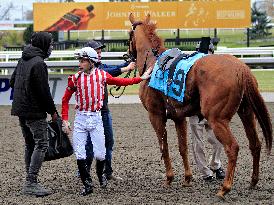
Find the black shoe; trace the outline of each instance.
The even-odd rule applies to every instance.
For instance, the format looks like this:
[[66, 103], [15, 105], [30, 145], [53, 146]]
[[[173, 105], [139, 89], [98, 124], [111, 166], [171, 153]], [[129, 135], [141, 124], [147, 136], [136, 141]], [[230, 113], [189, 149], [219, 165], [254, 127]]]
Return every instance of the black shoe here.
[[114, 176], [113, 174], [110, 175], [106, 175], [107, 180], [110, 181], [110, 180], [117, 181], [121, 181], [124, 179], [118, 176]]
[[100, 187], [102, 188], [106, 188], [107, 186], [107, 179], [105, 175], [103, 173], [102, 177], [99, 177]]
[[80, 194], [80, 195], [85, 196], [90, 194], [93, 193], [93, 185], [91, 181], [92, 180], [86, 180], [84, 184], [84, 188]]
[[203, 177], [203, 179], [204, 181], [209, 182], [213, 180], [213, 176], [209, 175], [211, 176]]
[[215, 174], [216, 172], [216, 178], [219, 179], [224, 179], [225, 177], [225, 172], [223, 168], [221, 166], [220, 168], [216, 170], [212, 170]]

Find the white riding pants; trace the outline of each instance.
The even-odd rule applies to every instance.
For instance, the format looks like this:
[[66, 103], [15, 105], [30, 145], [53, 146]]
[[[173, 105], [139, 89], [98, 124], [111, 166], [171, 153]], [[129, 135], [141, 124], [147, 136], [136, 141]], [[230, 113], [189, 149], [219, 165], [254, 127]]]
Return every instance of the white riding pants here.
[[73, 140], [73, 146], [74, 150], [77, 160], [82, 159], [86, 159], [86, 151], [85, 146], [87, 142], [87, 137], [89, 133], [90, 135], [93, 147], [94, 157], [96, 159], [100, 161], [104, 160], [106, 155], [105, 140], [103, 124], [101, 114], [101, 112], [95, 112], [77, 111], [76, 114], [74, 123]]
[[[203, 119], [203, 120], [199, 122], [199, 120], [198, 116], [193, 116], [189, 118], [192, 142], [193, 155], [198, 168], [203, 178], [210, 176], [212, 176], [213, 172], [209, 169], [215, 170], [220, 168], [221, 164], [220, 157], [223, 145], [216, 139], [212, 129], [210, 128], [206, 119]], [[208, 166], [206, 158], [206, 155], [204, 151], [204, 147], [203, 138], [207, 133], [207, 138], [208, 142], [212, 145], [213, 150], [212, 151], [212, 156], [210, 157], [210, 169]]]

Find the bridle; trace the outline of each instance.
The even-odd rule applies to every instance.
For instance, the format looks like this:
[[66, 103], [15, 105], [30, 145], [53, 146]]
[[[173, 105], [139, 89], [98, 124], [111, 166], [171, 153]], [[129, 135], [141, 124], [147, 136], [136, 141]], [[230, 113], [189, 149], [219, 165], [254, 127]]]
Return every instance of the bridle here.
[[[128, 47], [129, 58], [132, 59], [133, 62], [136, 62], [137, 58], [137, 54], [136, 45], [135, 46], [133, 42], [134, 34], [135, 30], [138, 25], [142, 25], [143, 23], [141, 21], [137, 21], [132, 24], [132, 29], [129, 34]], [[158, 52], [159, 53], [157, 49], [153, 48], [146, 50], [146, 58], [143, 66], [142, 73], [139, 74], [142, 75], [143, 75], [147, 68], [147, 61], [149, 52], [152, 52], [155, 57], [157, 57], [159, 56]]]
[[136, 22], [132, 24], [132, 29], [129, 34], [128, 47], [129, 47], [128, 51], [129, 53], [129, 57], [134, 61], [132, 62], [136, 62], [137, 57], [137, 53], [136, 46], [133, 45], [134, 32], [136, 28], [138, 25], [142, 25], [142, 22], [138, 21], [140, 22]]
[[[134, 36], [134, 32], [137, 26], [144, 24], [140, 21], [137, 21], [132, 24], [132, 29], [129, 34], [128, 47], [128, 54], [125, 54], [123, 57], [125, 61], [129, 63], [132, 62], [136, 62], [137, 58], [137, 51], [133, 41]], [[153, 48], [146, 50], [146, 58], [143, 66], [142, 73], [139, 73], [140, 77], [146, 71], [147, 67], [147, 61], [149, 53], [152, 52], [155, 57], [158, 57], [158, 50], [154, 48]], [[120, 90], [121, 86], [112, 86], [110, 89], [110, 93], [114, 98], [118, 98], [124, 93], [125, 89], [126, 86], [125, 86], [120, 94], [116, 96], [113, 94], [113, 90], [114, 88], [116, 92]], [[129, 71], [124, 78], [126, 78], [130, 77], [130, 75], [131, 71]], [[134, 74], [134, 78], [137, 74], [136, 75], [137, 70], [135, 69]]]
[[[142, 24], [142, 22], [137, 22], [132, 25], [133, 29], [129, 32], [130, 37], [127, 44], [128, 44], [128, 54], [124, 54], [123, 56], [124, 60], [128, 63], [132, 62], [136, 62], [137, 57], [137, 53], [136, 49], [132, 50], [131, 48], [135, 48], [137, 47], [133, 47], [133, 40], [132, 40], [134, 36], [134, 31], [137, 26]], [[119, 98], [124, 93], [126, 86], [123, 86], [122, 92], [118, 95], [116, 97], [113, 93], [113, 90], [117, 91], [116, 92], [120, 90], [121, 86], [112, 86], [110, 89], [110, 94], [115, 98]], [[124, 78], [129, 78], [131, 74], [131, 71], [128, 71], [128, 72]], [[134, 75], [132, 76], [136, 77], [137, 75], [137, 71], [135, 68], [134, 73]]]

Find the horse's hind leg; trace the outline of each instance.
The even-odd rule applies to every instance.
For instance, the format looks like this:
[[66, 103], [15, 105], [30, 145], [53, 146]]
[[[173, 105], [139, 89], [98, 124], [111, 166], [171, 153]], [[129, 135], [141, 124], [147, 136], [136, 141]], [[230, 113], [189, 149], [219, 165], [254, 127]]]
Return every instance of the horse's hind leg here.
[[224, 120], [210, 119], [209, 121], [212, 128], [217, 139], [224, 145], [224, 149], [228, 158], [228, 164], [226, 174], [226, 178], [225, 176], [224, 182], [220, 190], [218, 191], [217, 196], [224, 198], [224, 195], [230, 191], [232, 186], [234, 175], [237, 159], [239, 148], [239, 146], [231, 131], [230, 132], [229, 124], [229, 120]]
[[258, 137], [256, 129], [256, 125], [255, 116], [253, 110], [246, 102], [244, 97], [243, 100], [239, 108], [238, 113], [244, 126], [247, 137], [249, 141], [249, 148], [250, 148], [253, 159], [253, 170], [251, 183], [251, 187], [254, 187], [257, 183], [259, 179], [259, 166], [261, 147], [261, 143]]
[[165, 183], [168, 187], [170, 185], [174, 178], [174, 173], [172, 169], [171, 160], [169, 156], [169, 153], [167, 139], [166, 123], [166, 119], [165, 117], [160, 115], [156, 115], [152, 113], [149, 113], [149, 118], [152, 125], [156, 133], [158, 140], [160, 148], [161, 154], [162, 152], [162, 157], [163, 157], [166, 170], [166, 176], [167, 178]]
[[184, 185], [186, 186], [190, 186], [190, 182], [192, 178], [192, 172], [189, 164], [188, 155], [187, 135], [187, 129], [186, 120], [185, 118], [182, 120], [175, 120], [175, 125], [177, 133], [179, 149], [180, 154], [183, 160], [185, 172], [185, 181]]

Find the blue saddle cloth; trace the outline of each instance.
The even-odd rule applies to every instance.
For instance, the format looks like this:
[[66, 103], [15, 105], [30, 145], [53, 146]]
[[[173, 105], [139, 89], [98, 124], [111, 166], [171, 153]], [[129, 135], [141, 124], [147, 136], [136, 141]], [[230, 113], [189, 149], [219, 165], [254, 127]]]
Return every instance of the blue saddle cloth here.
[[160, 91], [166, 95], [167, 96], [171, 97], [180, 102], [183, 102], [184, 96], [186, 76], [190, 69], [193, 64], [199, 59], [207, 55], [208, 54], [200, 53], [196, 52], [193, 56], [187, 57], [179, 61], [177, 64], [171, 81], [168, 81], [169, 69], [161, 69], [158, 62], [160, 58], [166, 55], [170, 52], [170, 49], [162, 53], [158, 58], [155, 64], [151, 77], [149, 84], [150, 87]]

